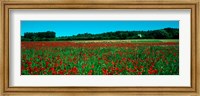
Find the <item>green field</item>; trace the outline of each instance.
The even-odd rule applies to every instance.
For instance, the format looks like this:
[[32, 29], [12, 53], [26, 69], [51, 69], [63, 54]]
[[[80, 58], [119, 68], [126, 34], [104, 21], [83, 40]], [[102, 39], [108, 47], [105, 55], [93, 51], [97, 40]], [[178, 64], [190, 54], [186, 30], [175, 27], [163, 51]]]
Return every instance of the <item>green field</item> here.
[[179, 47], [178, 40], [172, 39], [168, 40], [162, 39], [132, 39], [130, 40], [88, 40], [72, 41], [68, 42], [66, 41], [56, 42], [58, 41], [52, 42], [22, 42], [21, 46], [22, 46], [21, 54], [22, 54], [21, 60], [22, 68], [21, 74], [24, 75], [179, 75]]

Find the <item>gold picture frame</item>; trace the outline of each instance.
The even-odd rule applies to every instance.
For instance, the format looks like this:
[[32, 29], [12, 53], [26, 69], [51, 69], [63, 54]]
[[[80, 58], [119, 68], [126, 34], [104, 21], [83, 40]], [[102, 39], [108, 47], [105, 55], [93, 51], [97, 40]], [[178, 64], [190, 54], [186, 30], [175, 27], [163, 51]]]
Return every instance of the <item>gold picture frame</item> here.
[[[200, 52], [199, 47], [200, 49], [199, 17], [199, 12], [200, 5], [199, 7], [200, 0], [174, 0], [176, 1], [162, 0], [157, 1], [155, 0], [152, 1], [148, 0], [143, 1], [137, 0], [79, 0], [53, 1], [49, 0], [41, 1], [37, 0], [33, 1], [12, 0], [0, 1], [2, 10], [1, 19], [0, 46], [1, 44], [0, 51], [0, 66], [1, 70], [0, 74], [2, 79], [1, 86], [1, 94], [6, 96], [23, 95], [31, 94], [36, 95], [48, 95], [53, 94], [66, 96], [67, 95], [107, 95], [111, 96], [121, 95], [179, 95], [181, 96], [186, 95], [195, 96], [199, 96], [200, 88], [199, 89], [200, 73], [199, 56]], [[9, 29], [9, 10], [12, 9], [175, 9], [173, 10], [180, 9], [190, 9], [191, 11], [191, 68], [191, 87], [133, 87], [9, 87]]]

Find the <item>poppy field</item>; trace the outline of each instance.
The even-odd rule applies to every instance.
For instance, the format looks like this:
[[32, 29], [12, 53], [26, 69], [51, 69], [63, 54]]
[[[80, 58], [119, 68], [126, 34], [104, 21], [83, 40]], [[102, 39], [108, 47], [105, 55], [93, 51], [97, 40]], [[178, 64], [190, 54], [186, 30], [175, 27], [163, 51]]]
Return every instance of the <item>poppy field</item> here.
[[65, 41], [48, 41], [26, 42], [21, 42], [21, 75], [179, 75], [179, 43], [174, 41], [158, 42], [126, 42], [120, 41], [101, 42], [95, 41], [97, 42], [87, 42]]

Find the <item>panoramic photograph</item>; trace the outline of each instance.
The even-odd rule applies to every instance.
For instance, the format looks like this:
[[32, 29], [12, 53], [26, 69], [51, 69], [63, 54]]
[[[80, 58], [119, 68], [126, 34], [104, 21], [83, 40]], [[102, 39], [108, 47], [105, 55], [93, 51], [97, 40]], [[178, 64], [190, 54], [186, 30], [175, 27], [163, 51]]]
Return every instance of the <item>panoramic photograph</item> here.
[[21, 25], [21, 75], [179, 75], [179, 21], [173, 20], [104, 20], [35, 20], [22, 20]]

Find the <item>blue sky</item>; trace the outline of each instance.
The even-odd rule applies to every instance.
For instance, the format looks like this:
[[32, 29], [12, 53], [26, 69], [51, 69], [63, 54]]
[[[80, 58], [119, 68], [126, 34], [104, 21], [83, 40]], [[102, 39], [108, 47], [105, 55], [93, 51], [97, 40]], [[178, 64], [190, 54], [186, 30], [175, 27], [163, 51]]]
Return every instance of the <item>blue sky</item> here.
[[179, 28], [179, 21], [138, 21], [133, 21], [127, 20], [129, 21], [117, 20], [112, 21], [104, 20], [98, 20], [100, 21], [94, 20], [90, 20], [85, 21], [81, 20], [76, 21], [71, 20], [67, 21], [54, 21], [50, 20], [46, 21], [29, 21], [25, 20], [27, 21], [21, 21], [21, 36], [23, 36], [25, 32], [41, 32], [52, 31], [56, 32], [56, 35], [57, 37], [62, 36], [70, 36], [85, 33], [90, 33], [95, 34], [107, 32], [122, 31], [144, 31], [151, 30], [162, 29], [168, 27], [175, 28]]

